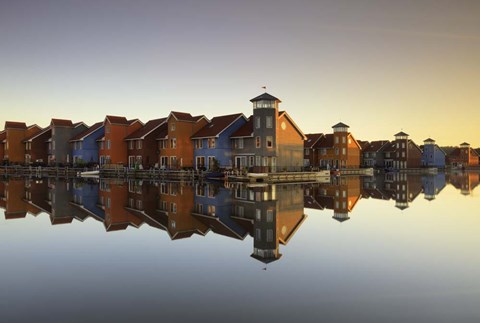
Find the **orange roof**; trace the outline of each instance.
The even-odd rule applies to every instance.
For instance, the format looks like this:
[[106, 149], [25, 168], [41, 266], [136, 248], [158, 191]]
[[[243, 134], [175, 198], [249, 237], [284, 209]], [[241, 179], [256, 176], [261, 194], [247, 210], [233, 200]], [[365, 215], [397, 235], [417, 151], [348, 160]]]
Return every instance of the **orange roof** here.
[[27, 129], [25, 122], [18, 122], [10, 121], [6, 121], [5, 124], [5, 129]]
[[73, 127], [73, 124], [71, 120], [62, 119], [58, 119], [52, 118], [51, 121], [51, 125], [56, 126], [69, 127]]

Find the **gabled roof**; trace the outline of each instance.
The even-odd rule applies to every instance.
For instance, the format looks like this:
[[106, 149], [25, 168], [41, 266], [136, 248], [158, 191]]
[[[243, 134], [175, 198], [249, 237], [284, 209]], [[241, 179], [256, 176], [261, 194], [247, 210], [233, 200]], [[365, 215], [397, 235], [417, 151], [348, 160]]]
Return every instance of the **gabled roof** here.
[[435, 142], [435, 140], [431, 138], [428, 138], [423, 141], [425, 142]]
[[333, 148], [334, 146], [334, 135], [332, 134], [326, 134], [322, 137], [321, 137], [318, 143], [318, 146], [321, 148]]
[[394, 135], [395, 137], [400, 136], [409, 136], [409, 135], [402, 131]]
[[363, 149], [363, 152], [378, 152], [382, 150], [383, 149], [387, 148], [389, 141], [387, 140], [381, 140], [377, 141], [371, 141], [367, 147]]
[[349, 128], [349, 126], [341, 122], [340, 122], [335, 125], [331, 127], [333, 128]]
[[51, 124], [49, 125], [53, 126], [68, 127], [73, 127], [73, 124], [71, 120], [61, 119], [52, 118], [51, 120]]
[[76, 128], [82, 125], [83, 125], [87, 128], [89, 128], [89, 126], [83, 122], [75, 122], [77, 123], [73, 123], [73, 127]]
[[27, 129], [25, 122], [18, 122], [10, 121], [6, 121], [5, 124], [5, 129]]
[[249, 137], [253, 137], [253, 116], [250, 116], [245, 124], [242, 126], [229, 137], [231, 138], [238, 138]]
[[106, 120], [107, 120], [112, 124], [116, 124], [127, 125], [129, 124], [128, 120], [124, 117], [119, 116], [115, 116], [107, 115], [105, 119]]
[[207, 125], [202, 128], [191, 137], [193, 139], [197, 138], [202, 138], [217, 137], [224, 131], [240, 118], [242, 118], [246, 121], [247, 120], [243, 113], [234, 114], [214, 117]]
[[85, 139], [88, 136], [100, 128], [103, 127], [103, 122], [97, 122], [89, 128], [70, 139], [70, 142], [77, 141], [81, 141]]
[[144, 126], [135, 131], [131, 134], [125, 138], [125, 140], [144, 139], [148, 135], [158, 128], [163, 124], [166, 122], [167, 118], [158, 118], [160, 119], [156, 119], [148, 121]]
[[169, 119], [171, 115], [172, 116], [178, 121], [196, 122], [203, 118], [205, 118], [208, 122], [208, 119], [203, 115], [197, 116], [193, 116], [189, 113], [179, 112], [175, 111], [171, 111], [170, 115], [166, 118]]
[[461, 146], [470, 146], [470, 144], [466, 142], [464, 142], [459, 145]]
[[371, 144], [367, 141], [357, 140], [358, 144], [359, 144], [361, 149], [364, 150]]
[[51, 126], [49, 126], [43, 129], [39, 132], [32, 135], [24, 140], [23, 142], [29, 142], [38, 137], [44, 134], [49, 131], [51, 131]]
[[282, 102], [279, 99], [271, 95], [266, 92], [250, 100], [250, 102], [254, 102], [264, 100], [271, 101], [275, 101]]
[[167, 139], [168, 135], [168, 123], [164, 123], [162, 124], [161, 124], [159, 132], [157, 135], [156, 140], [160, 140]]
[[278, 119], [279, 117], [280, 119], [283, 115], [284, 116], [289, 120], [292, 125], [297, 131], [305, 141], [306, 137], [304, 133], [303, 132], [294, 121], [286, 111], [279, 111]]
[[313, 148], [314, 146], [324, 134], [322, 133], [315, 133], [313, 134], [306, 134], [306, 139], [304, 142], [304, 148]]

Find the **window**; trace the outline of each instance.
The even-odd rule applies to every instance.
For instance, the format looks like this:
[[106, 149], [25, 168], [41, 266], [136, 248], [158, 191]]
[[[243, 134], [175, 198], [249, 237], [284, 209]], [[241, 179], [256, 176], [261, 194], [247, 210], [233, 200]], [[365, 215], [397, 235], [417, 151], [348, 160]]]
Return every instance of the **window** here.
[[134, 147], [133, 142], [133, 141], [130, 140], [128, 143], [128, 147], [129, 149], [133, 149], [133, 145]]
[[257, 241], [261, 241], [261, 229], [257, 228], [255, 232], [255, 240]]
[[176, 138], [171, 138], [170, 143], [170, 147], [174, 149], [176, 148]]
[[305, 155], [308, 156], [309, 156], [309, 151], [310, 153], [309, 149], [305, 149]]
[[209, 138], [208, 141], [208, 148], [215, 148], [215, 138]]
[[273, 146], [273, 137], [271, 136], [267, 136], [266, 139], [266, 144], [267, 148], [272, 148]]
[[261, 221], [261, 211], [260, 209], [256, 209], [256, 214], [255, 212], [256, 216], [256, 221]]
[[259, 156], [255, 156], [255, 165], [257, 166], [261, 166], [261, 157]]
[[403, 141], [402, 146], [402, 148], [405, 148], [405, 143]]
[[175, 213], [177, 212], [177, 207], [176, 203], [172, 203], [174, 202], [170, 203], [170, 212]]
[[266, 119], [266, 128], [272, 128], [273, 126], [273, 121], [272, 116], [267, 116]]
[[261, 146], [261, 140], [259, 136], [257, 136], [256, 139], [256, 148], [260, 148]]
[[335, 155], [339, 155], [339, 149], [337, 148], [335, 148]]
[[142, 141], [140, 140], [139, 139], [136, 143], [136, 149], [142, 149]]
[[236, 148], [239, 149], [243, 149], [244, 147], [244, 139], [242, 138], [237, 138], [236, 141]]
[[176, 156], [171, 156], [170, 159], [170, 166], [172, 167], [176, 167], [177, 165], [177, 161]]
[[171, 131], [175, 131], [176, 130], [176, 126], [175, 123], [172, 123], [171, 126]]
[[342, 155], [346, 155], [346, 148], [342, 148]]
[[203, 147], [203, 139], [198, 139], [196, 140], [195, 141], [195, 148], [200, 149], [204, 148]]
[[110, 133], [110, 126], [108, 125], [105, 126], [105, 131], [106, 133]]
[[339, 142], [339, 138], [337, 135], [335, 138], [335, 144], [338, 144]]
[[273, 240], [273, 231], [272, 229], [268, 229], [267, 232], [267, 242], [272, 242]]
[[402, 152], [402, 156], [404, 159], [405, 155], [405, 152], [403, 150]]
[[215, 157], [211, 156], [208, 156], [208, 169], [211, 170], [212, 170], [215, 162]]
[[108, 141], [106, 143], [107, 149], [110, 149], [111, 148], [111, 144], [110, 140], [106, 140]]
[[208, 215], [210, 215], [214, 216], [215, 214], [216, 209], [214, 205], [208, 205]]
[[258, 129], [261, 127], [261, 121], [260, 117], [255, 117], [255, 128]]
[[255, 157], [254, 156], [250, 156], [249, 159], [249, 165], [250, 167], [254, 166], [254, 159]]
[[166, 140], [159, 140], [159, 149], [165, 149], [166, 147]]
[[100, 144], [100, 149], [104, 149], [104, 141], [101, 141]]
[[267, 222], [273, 222], [273, 210], [267, 210], [266, 218]]

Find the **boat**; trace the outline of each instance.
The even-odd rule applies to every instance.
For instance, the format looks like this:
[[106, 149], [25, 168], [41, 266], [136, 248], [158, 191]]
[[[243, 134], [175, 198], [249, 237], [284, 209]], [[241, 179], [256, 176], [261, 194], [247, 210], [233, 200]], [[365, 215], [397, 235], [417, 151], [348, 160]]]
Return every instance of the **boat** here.
[[93, 171], [86, 171], [77, 173], [78, 176], [81, 177], [99, 177], [100, 173], [100, 171], [99, 170], [95, 170]]

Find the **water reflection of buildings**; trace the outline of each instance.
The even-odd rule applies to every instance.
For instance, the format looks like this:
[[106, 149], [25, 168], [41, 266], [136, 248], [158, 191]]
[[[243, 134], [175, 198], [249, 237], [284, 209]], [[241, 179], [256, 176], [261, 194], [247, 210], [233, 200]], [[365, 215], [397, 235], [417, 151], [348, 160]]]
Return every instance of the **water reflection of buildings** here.
[[460, 191], [462, 195], [470, 195], [475, 188], [479, 185], [480, 181], [480, 174], [476, 172], [457, 172], [455, 173], [451, 173], [447, 175], [447, 182], [453, 186]]
[[333, 219], [342, 222], [350, 219], [349, 214], [353, 209], [362, 196], [361, 191], [361, 178], [357, 176], [351, 177], [336, 177], [332, 178], [330, 183], [314, 184], [305, 186], [304, 206], [307, 208], [312, 208], [322, 210], [333, 210]]
[[137, 228], [144, 224], [167, 232], [172, 240], [189, 238], [194, 235], [205, 236], [209, 231], [230, 238], [242, 240], [249, 235], [253, 238], [253, 250], [252, 257], [265, 263], [273, 262], [281, 257], [279, 246], [287, 244], [305, 220], [304, 207], [326, 211], [333, 211], [333, 219], [343, 222], [349, 219], [354, 208], [362, 198], [389, 201], [394, 201], [397, 208], [404, 210], [423, 192], [426, 200], [433, 201], [449, 182], [463, 194], [468, 196], [480, 182], [479, 173], [461, 173], [429, 175], [408, 175], [404, 173], [390, 173], [371, 177], [336, 177], [324, 184], [255, 185], [249, 186], [234, 184], [228, 187], [211, 183], [155, 182], [113, 179], [80, 181], [70, 180], [12, 178], [7, 181], [0, 181], [0, 207], [4, 209], [6, 219], [24, 218], [27, 213], [35, 215], [46, 213], [53, 225], [72, 223], [74, 219], [80, 221], [91, 218], [103, 223], [107, 231], [126, 230], [129, 226]]

